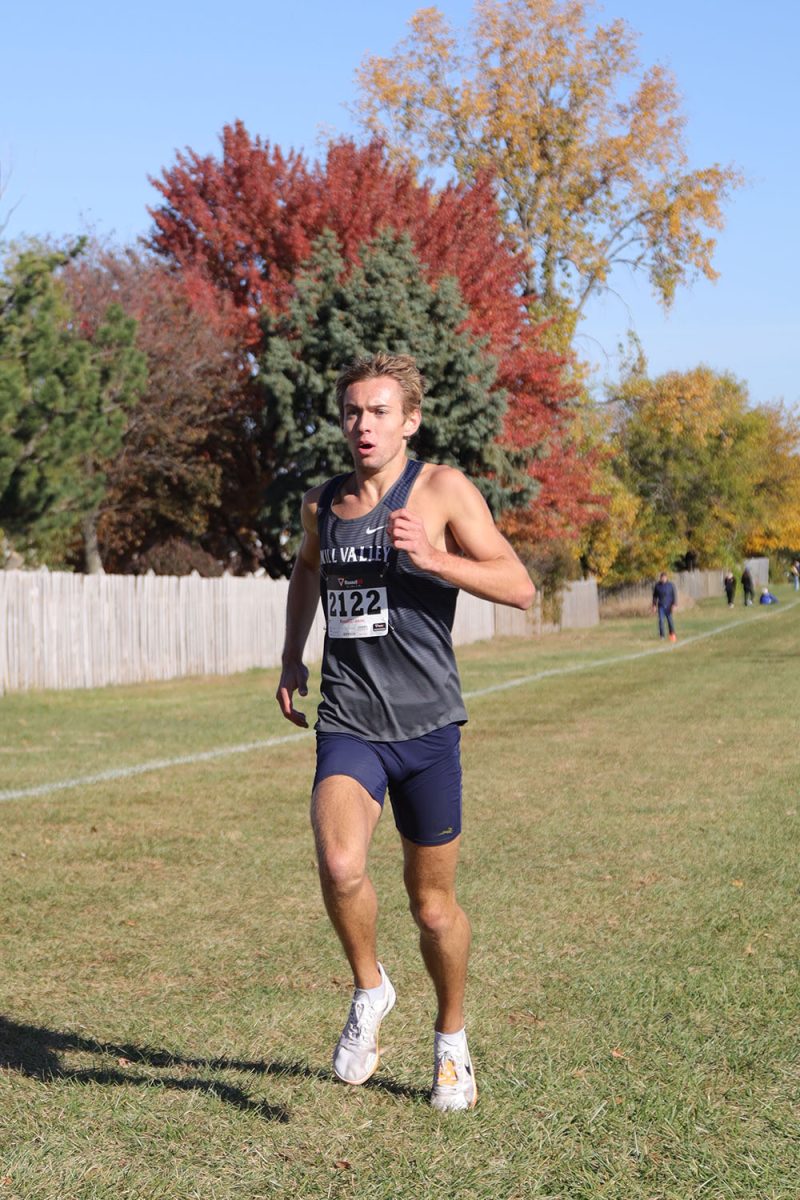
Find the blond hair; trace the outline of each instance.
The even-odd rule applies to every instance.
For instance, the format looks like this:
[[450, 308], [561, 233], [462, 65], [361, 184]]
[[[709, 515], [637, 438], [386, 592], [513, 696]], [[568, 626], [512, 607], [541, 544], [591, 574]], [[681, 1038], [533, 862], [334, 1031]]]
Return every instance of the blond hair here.
[[336, 394], [340, 413], [343, 417], [345, 396], [348, 388], [353, 384], [364, 380], [386, 377], [393, 379], [400, 387], [402, 394], [403, 414], [405, 418], [421, 408], [426, 386], [426, 382], [416, 365], [414, 358], [409, 355], [379, 352], [372, 355], [359, 357], [342, 370], [336, 381]]

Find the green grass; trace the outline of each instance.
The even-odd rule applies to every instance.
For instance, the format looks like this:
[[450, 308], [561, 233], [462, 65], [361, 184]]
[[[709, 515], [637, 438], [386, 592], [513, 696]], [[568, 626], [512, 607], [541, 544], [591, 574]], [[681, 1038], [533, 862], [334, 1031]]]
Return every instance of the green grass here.
[[[657, 649], [653, 621], [622, 621], [531, 642], [505, 641], [469, 647], [459, 654], [465, 690], [472, 691], [546, 671], [571, 670], [472, 699], [464, 740], [466, 820], [459, 894], [475, 928], [467, 1022], [481, 1093], [474, 1113], [442, 1116], [429, 1108], [432, 1000], [402, 888], [397, 840], [388, 809], [376, 835], [371, 868], [381, 899], [380, 950], [398, 990], [398, 1006], [386, 1024], [383, 1065], [369, 1086], [348, 1090], [331, 1079], [330, 1054], [348, 1007], [350, 980], [319, 900], [307, 814], [313, 739], [2, 804], [2, 879], [0, 891], [0, 1199], [204, 1200], [265, 1197], [456, 1198], [798, 1200], [800, 1172], [798, 1121], [798, 709], [800, 705], [800, 607], [783, 587], [781, 609], [764, 611], [707, 602], [679, 615], [679, 646], [625, 661], [603, 662]], [[16, 695], [0, 698], [0, 792], [287, 733], [274, 703], [275, 673], [253, 672], [243, 676], [87, 692]], [[738, 622], [721, 636], [690, 638]]]

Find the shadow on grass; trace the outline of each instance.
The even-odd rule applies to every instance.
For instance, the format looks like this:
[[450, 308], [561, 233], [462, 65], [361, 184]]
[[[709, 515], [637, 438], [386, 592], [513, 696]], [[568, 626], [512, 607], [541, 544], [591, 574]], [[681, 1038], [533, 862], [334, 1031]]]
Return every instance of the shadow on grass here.
[[[313, 1067], [302, 1061], [242, 1060], [231, 1058], [188, 1058], [162, 1048], [144, 1047], [128, 1043], [103, 1042], [77, 1034], [19, 1023], [0, 1015], [0, 1069], [16, 1070], [28, 1077], [47, 1082], [58, 1080], [105, 1085], [165, 1087], [181, 1091], [196, 1091], [212, 1095], [242, 1111], [252, 1112], [266, 1120], [287, 1123], [291, 1118], [285, 1108], [253, 1100], [240, 1088], [218, 1081], [176, 1076], [148, 1076], [136, 1074], [129, 1069], [136, 1065], [152, 1067], [218, 1071], [240, 1071], [248, 1074], [311, 1079], [329, 1082], [336, 1081], [332, 1071]], [[115, 1058], [122, 1068], [110, 1067], [71, 1069], [64, 1066], [58, 1054], [64, 1051], [79, 1051]], [[374, 1078], [365, 1086], [394, 1095], [414, 1100], [427, 1099], [427, 1091], [401, 1084], [389, 1079]]]

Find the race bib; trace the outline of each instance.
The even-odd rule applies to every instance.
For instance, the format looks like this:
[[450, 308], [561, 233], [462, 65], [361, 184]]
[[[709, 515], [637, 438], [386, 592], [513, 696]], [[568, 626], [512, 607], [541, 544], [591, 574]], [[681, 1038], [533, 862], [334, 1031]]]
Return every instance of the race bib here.
[[328, 638], [360, 638], [384, 636], [388, 633], [389, 621], [387, 590], [385, 586], [375, 586], [365, 577], [351, 577], [328, 575], [326, 582], [326, 605]]

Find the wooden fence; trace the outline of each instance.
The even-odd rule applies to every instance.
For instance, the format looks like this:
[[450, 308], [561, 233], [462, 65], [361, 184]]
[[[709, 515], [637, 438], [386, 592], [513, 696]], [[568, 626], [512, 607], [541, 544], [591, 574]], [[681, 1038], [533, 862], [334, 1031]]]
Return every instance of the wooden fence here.
[[599, 624], [598, 588], [595, 579], [568, 583], [559, 598], [560, 617], [554, 624], [543, 618], [541, 599], [538, 593], [533, 608], [526, 612], [495, 605], [495, 636], [538, 636], [566, 629], [585, 628]]
[[[288, 582], [255, 577], [207, 579], [196, 577], [85, 575], [64, 573], [0, 571], [0, 694], [9, 691], [94, 687], [198, 675], [229, 674], [257, 667], [274, 667], [280, 663]], [[538, 603], [529, 614], [496, 606], [461, 592], [452, 639], [458, 645], [503, 635], [533, 636], [555, 628], [542, 623]], [[560, 629], [598, 623], [597, 586], [591, 581], [570, 585], [564, 596]], [[309, 663], [321, 659], [325, 625], [320, 607], [308, 642], [306, 656]]]

